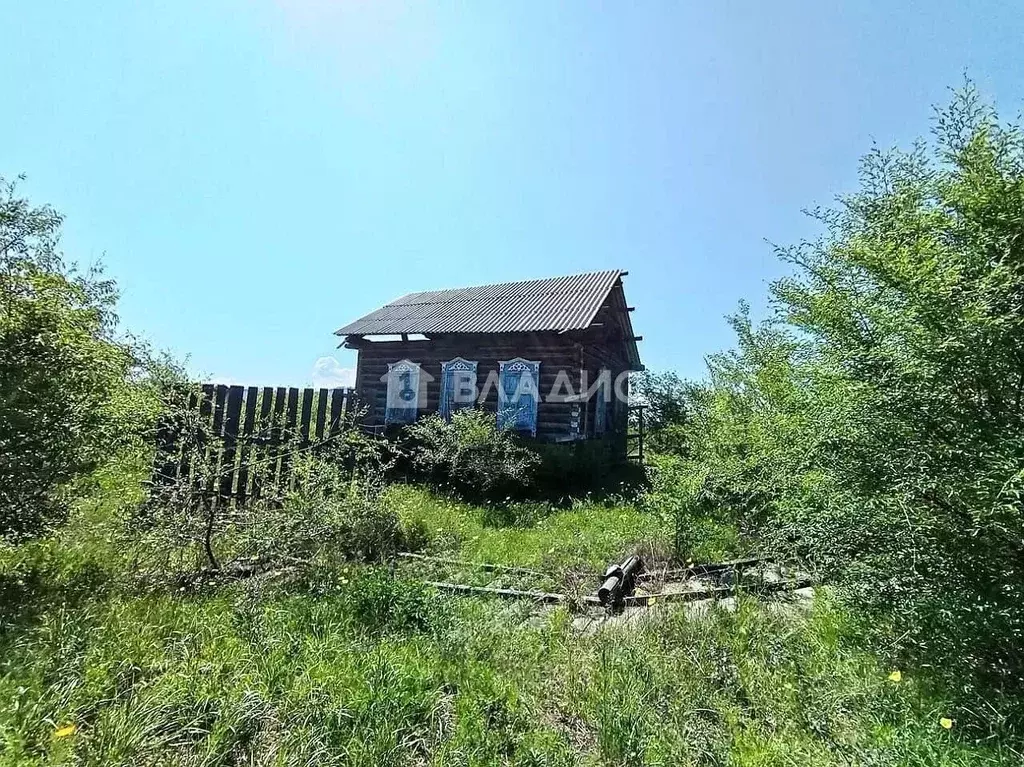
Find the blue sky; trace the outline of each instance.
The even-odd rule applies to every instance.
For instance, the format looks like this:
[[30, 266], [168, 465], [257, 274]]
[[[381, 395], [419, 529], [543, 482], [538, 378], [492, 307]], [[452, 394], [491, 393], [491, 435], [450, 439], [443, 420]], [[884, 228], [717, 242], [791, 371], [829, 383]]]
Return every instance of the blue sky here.
[[21, 191], [66, 213], [65, 252], [82, 263], [102, 259], [123, 290], [121, 313], [125, 326], [190, 361], [195, 373], [248, 384], [308, 384], [318, 358], [324, 371], [353, 365], [352, 353], [337, 349], [332, 330], [399, 295], [414, 291], [610, 268], [629, 269], [626, 288], [646, 365], [700, 377], [705, 355], [732, 344], [724, 317], [742, 297], [762, 309], [768, 281], [783, 272], [766, 242], [791, 243], [816, 232], [800, 211], [855, 187], [857, 160], [872, 144], [906, 144], [929, 129], [931, 109], [967, 71], [1007, 117], [1019, 114], [1024, 92], [1024, 15], [1018, 2], [853, 3], [837, 9], [820, 2], [608, 3], [489, 2], [404, 5], [383, 0], [226, 0], [84, 3], [2, 2], [0, 175], [28, 174]]

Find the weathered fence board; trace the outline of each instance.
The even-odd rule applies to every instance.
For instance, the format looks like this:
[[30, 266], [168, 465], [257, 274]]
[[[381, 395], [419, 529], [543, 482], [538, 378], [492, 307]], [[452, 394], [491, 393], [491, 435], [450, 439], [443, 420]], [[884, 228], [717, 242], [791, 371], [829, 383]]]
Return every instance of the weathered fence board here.
[[315, 437], [318, 441], [324, 437], [324, 425], [327, 407], [328, 393], [326, 389], [320, 389], [317, 394], [317, 404], [315, 428]]
[[[165, 487], [183, 480], [202, 484], [202, 493], [217, 503], [233, 502], [240, 505], [255, 499], [275, 497], [294, 484], [291, 474], [293, 452], [325, 444], [340, 433], [343, 419], [354, 411], [355, 399], [352, 389], [307, 389], [202, 384], [189, 391], [183, 413], [176, 413], [160, 422], [156, 435], [156, 454], [152, 475], [155, 487]], [[201, 474], [194, 463], [201, 460], [207, 470]]]
[[246, 391], [244, 417], [242, 421], [242, 427], [239, 451], [239, 467], [237, 477], [237, 487], [235, 496], [236, 500], [241, 501], [245, 499], [249, 483], [250, 462], [254, 459], [254, 446], [251, 442], [251, 437], [255, 427], [258, 392], [258, 387], [249, 387]]

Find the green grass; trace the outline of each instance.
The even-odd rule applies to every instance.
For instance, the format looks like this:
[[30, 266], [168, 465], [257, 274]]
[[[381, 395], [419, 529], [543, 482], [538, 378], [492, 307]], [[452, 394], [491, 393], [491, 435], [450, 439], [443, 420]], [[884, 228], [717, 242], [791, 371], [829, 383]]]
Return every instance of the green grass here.
[[[0, 553], [0, 764], [165, 765], [495, 765], [971, 765], [1020, 763], [997, 739], [973, 746], [962, 715], [937, 698], [912, 668], [898, 685], [886, 679], [891, 669], [858, 647], [844, 612], [823, 594], [807, 612], [742, 600], [734, 612], [719, 608], [700, 618], [663, 606], [640, 628], [582, 635], [571, 626], [572, 615], [560, 607], [537, 616], [525, 605], [446, 597], [373, 568], [319, 569], [294, 582], [252, 580], [205, 594], [139, 593], [114, 542], [107, 543], [105, 509], [120, 503], [126, 489], [112, 483], [58, 539]], [[554, 513], [529, 527], [496, 527], [488, 512], [438, 499], [421, 490], [394, 487], [387, 498], [406, 523], [428, 531], [431, 550], [537, 567], [553, 561], [596, 567], [622, 552], [620, 547], [659, 541], [659, 526], [636, 509], [589, 505]], [[938, 725], [944, 715], [956, 720], [949, 732]], [[77, 730], [62, 738], [55, 732], [71, 723]]]
[[559, 571], [579, 568], [602, 570], [613, 559], [627, 555], [635, 549], [655, 547], [661, 555], [666, 553], [666, 530], [656, 518], [631, 506], [612, 506], [594, 502], [579, 502], [571, 509], [561, 510], [537, 504], [514, 505], [501, 519], [493, 519], [502, 513], [436, 497], [426, 490], [410, 486], [396, 486], [389, 489], [385, 503], [397, 512], [405, 529], [414, 529], [432, 553], [455, 555], [475, 561], [500, 563]]

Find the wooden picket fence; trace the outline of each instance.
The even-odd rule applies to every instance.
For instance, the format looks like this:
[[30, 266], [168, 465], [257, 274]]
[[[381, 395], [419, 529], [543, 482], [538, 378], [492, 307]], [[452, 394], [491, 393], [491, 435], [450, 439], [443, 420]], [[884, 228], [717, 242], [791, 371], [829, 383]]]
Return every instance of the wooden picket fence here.
[[156, 434], [156, 452], [152, 482], [155, 491], [181, 485], [217, 504], [230, 503], [241, 505], [256, 499], [275, 500], [292, 484], [292, 464], [296, 453], [329, 444], [338, 435], [355, 408], [354, 390], [347, 388], [327, 389], [238, 386], [202, 384], [180, 392], [180, 409], [162, 420]]

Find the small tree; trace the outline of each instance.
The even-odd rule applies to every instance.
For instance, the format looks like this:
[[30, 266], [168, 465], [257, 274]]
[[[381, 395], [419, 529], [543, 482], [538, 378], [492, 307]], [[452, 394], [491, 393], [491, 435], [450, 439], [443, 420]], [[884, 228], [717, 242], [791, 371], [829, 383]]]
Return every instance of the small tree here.
[[[381, 506], [383, 478], [391, 464], [383, 441], [366, 435], [360, 427], [362, 411], [348, 411], [323, 440], [307, 443], [297, 427], [287, 425], [283, 413], [275, 418], [260, 418], [231, 447], [213, 431], [211, 417], [196, 407], [197, 386], [178, 379], [162, 390], [156, 477], [148, 497], [124, 519], [125, 544], [135, 549], [140, 571], [158, 582], [211, 576], [244, 577], [272, 566], [308, 564], [324, 551], [348, 558], [376, 560], [397, 546], [398, 518]], [[234, 455], [240, 453], [251, 493], [244, 501], [221, 495], [224, 480], [232, 479], [237, 469]]]
[[93, 468], [122, 435], [132, 401], [128, 379], [135, 360], [129, 345], [114, 339], [116, 288], [94, 270], [81, 273], [64, 261], [58, 247], [62, 217], [48, 206], [36, 207], [17, 195], [16, 184], [0, 178], [0, 417], [0, 537], [13, 542], [43, 533], [66, 517], [68, 484]]
[[711, 358], [710, 385], [690, 424], [700, 496], [724, 508], [769, 551], [803, 560], [830, 579], [848, 586], [858, 606], [871, 609], [873, 627], [891, 627], [901, 649], [948, 675], [962, 691], [975, 681], [979, 691], [1021, 684], [1024, 657], [1019, 641], [1024, 629], [1024, 303], [1024, 134], [1018, 126], [1003, 124], [969, 85], [936, 118], [933, 143], [921, 142], [908, 152], [872, 150], [862, 162], [861, 188], [831, 208], [813, 212], [826, 231], [820, 240], [779, 251], [794, 272], [771, 287], [775, 318], [756, 328], [742, 311], [734, 320], [738, 349]]
[[630, 376], [631, 399], [644, 405], [644, 427], [648, 435], [648, 445], [654, 452], [686, 453], [685, 429], [692, 407], [692, 401], [700, 392], [699, 387], [683, 379], [674, 371], [656, 372], [646, 371]]

